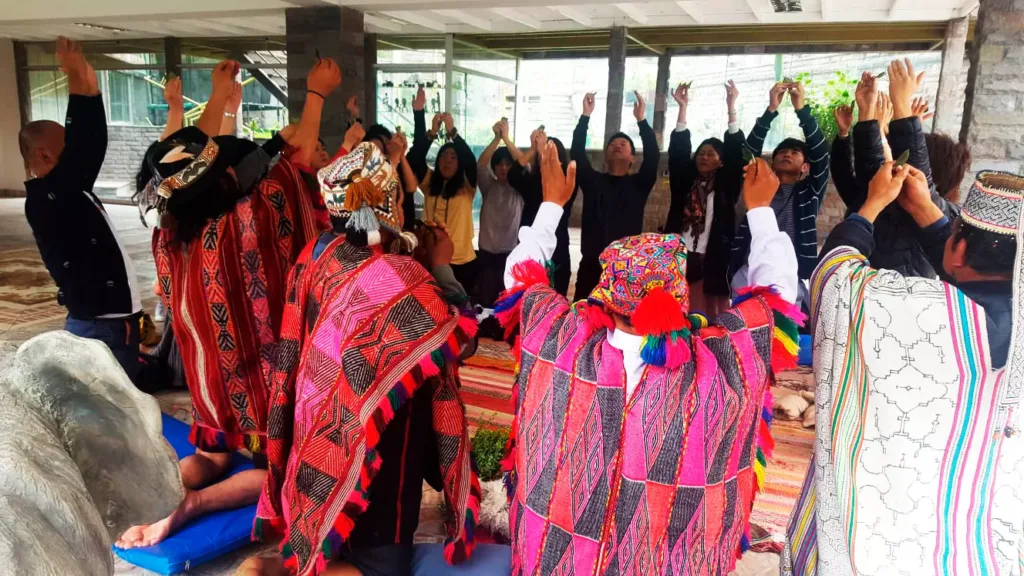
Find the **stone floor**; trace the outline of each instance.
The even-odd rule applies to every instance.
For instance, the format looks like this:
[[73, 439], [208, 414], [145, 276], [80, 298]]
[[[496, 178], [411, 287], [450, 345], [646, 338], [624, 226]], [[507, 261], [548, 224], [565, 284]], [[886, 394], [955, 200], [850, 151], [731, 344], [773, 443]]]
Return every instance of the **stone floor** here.
[[[40, 258], [29, 227], [24, 217], [24, 198], [0, 198], [0, 346], [15, 346], [39, 333], [62, 328], [66, 311], [55, 302], [56, 290]], [[153, 312], [157, 299], [152, 289], [155, 278], [155, 269], [150, 250], [150, 231], [143, 226], [134, 207], [121, 205], [107, 205], [107, 209], [134, 263], [145, 310]], [[270, 546], [253, 545], [192, 570], [187, 573], [208, 576], [232, 575], [244, 559], [252, 555], [272, 552]], [[440, 496], [429, 489], [424, 492], [420, 529], [416, 536], [419, 541], [435, 541], [443, 532], [439, 512]], [[738, 566], [733, 576], [764, 576], [778, 574], [778, 556], [773, 554], [746, 554]], [[158, 399], [164, 412], [187, 421], [190, 406], [187, 391], [160, 393]], [[153, 574], [117, 560], [115, 574], [122, 576], [139, 576]], [[579, 230], [571, 230], [575, 269], [578, 264]]]

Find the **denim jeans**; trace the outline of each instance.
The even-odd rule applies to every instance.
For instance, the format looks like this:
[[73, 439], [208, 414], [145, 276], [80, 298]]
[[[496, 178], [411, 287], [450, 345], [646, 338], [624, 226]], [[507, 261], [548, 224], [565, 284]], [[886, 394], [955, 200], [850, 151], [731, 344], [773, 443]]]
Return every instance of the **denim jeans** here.
[[134, 381], [140, 369], [139, 354], [139, 344], [140, 336], [139, 315], [133, 315], [129, 317], [114, 319], [99, 319], [85, 320], [67, 317], [64, 329], [79, 337], [98, 340], [106, 344], [131, 380]]

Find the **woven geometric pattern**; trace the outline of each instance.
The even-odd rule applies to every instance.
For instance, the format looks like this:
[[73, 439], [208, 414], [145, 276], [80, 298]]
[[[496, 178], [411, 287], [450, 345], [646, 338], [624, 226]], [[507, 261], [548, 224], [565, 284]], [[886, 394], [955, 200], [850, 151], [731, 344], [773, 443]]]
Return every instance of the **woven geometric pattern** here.
[[[259, 448], [266, 432], [269, 356], [278, 331], [284, 302], [286, 273], [301, 249], [312, 239], [305, 234], [318, 230], [319, 222], [293, 222], [296, 217], [314, 217], [319, 197], [307, 189], [305, 181], [289, 160], [282, 158], [251, 194], [239, 200], [233, 210], [209, 222], [196, 240], [188, 244], [175, 242], [171, 231], [154, 232], [153, 249], [161, 295], [173, 313], [176, 340], [179, 345], [194, 408], [193, 440], [200, 449], [208, 451], [233, 451], [240, 447]], [[279, 233], [284, 222], [287, 234]]]
[[401, 230], [398, 212], [397, 199], [399, 188], [398, 173], [377, 145], [367, 142], [359, 145], [349, 154], [338, 159], [318, 172], [318, 176], [325, 204], [333, 217], [347, 218], [360, 206], [346, 207], [346, 198], [353, 185], [359, 182], [368, 181], [380, 192], [381, 202], [370, 207], [383, 224], [393, 230]]
[[448, 524], [449, 541], [465, 556], [470, 548], [480, 489], [471, 465], [465, 413], [459, 393], [456, 363], [447, 360], [439, 368], [433, 358], [454, 339], [457, 347], [469, 338], [459, 330], [460, 313], [448, 304], [426, 270], [409, 257], [386, 254], [378, 247], [357, 247], [340, 236], [332, 240], [314, 262], [312, 244], [302, 253], [289, 279], [279, 346], [274, 363], [268, 444], [269, 475], [258, 509], [258, 534], [268, 527], [283, 531], [294, 569], [300, 574], [311, 573], [345, 541], [367, 505], [369, 489], [382, 461], [375, 444], [393, 416], [414, 394], [430, 394], [433, 421], [445, 494], [454, 521]]
[[842, 246], [827, 256], [812, 278], [817, 421], [816, 455], [791, 522], [783, 562], [783, 574], [820, 575], [1020, 574], [1024, 519], [1024, 439], [1012, 426], [1014, 413], [1020, 409], [1004, 370], [992, 371], [985, 311], [952, 285], [929, 279], [904, 277], [893, 271], [874, 271], [854, 249]]
[[961, 215], [964, 222], [981, 229], [1002, 234], [1016, 235], [1021, 216], [1021, 208], [1024, 203], [1024, 178], [1010, 174], [988, 171], [979, 173], [964, 202]]
[[722, 315], [693, 339], [693, 357], [678, 370], [647, 366], [645, 375], [629, 398], [625, 397], [625, 372], [622, 353], [608, 343], [605, 328], [595, 329], [584, 316], [574, 313], [565, 299], [545, 286], [536, 286], [525, 291], [521, 319], [521, 370], [517, 381], [515, 483], [510, 515], [514, 575], [553, 574], [726, 574], [734, 567], [756, 492], [754, 465], [763, 406], [769, 383], [774, 313], [760, 297], [753, 297]]
[[682, 306], [684, 314], [689, 310], [688, 283], [686, 279], [686, 247], [681, 236], [674, 234], [642, 234], [614, 242], [603, 251], [600, 258], [603, 271], [599, 283], [589, 297], [590, 301], [601, 304], [606, 310], [628, 317], [632, 315], [640, 301], [654, 288], [660, 287], [673, 296]]

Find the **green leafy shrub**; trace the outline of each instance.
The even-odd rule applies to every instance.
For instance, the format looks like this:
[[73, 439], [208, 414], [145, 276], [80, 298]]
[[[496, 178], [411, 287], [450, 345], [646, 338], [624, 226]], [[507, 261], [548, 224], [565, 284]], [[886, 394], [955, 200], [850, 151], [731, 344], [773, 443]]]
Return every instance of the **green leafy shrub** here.
[[847, 76], [843, 71], [837, 71], [825, 82], [814, 83], [810, 73], [804, 72], [797, 75], [795, 80], [805, 86], [806, 105], [810, 107], [811, 113], [818, 123], [827, 140], [831, 142], [837, 134], [837, 127], [833, 114], [834, 109], [842, 105], [854, 105], [854, 95], [858, 80]]
[[501, 467], [500, 462], [504, 456], [505, 447], [509, 436], [509, 429], [502, 427], [480, 427], [471, 440], [471, 451], [477, 466], [480, 481], [488, 481], [498, 479], [501, 474]]

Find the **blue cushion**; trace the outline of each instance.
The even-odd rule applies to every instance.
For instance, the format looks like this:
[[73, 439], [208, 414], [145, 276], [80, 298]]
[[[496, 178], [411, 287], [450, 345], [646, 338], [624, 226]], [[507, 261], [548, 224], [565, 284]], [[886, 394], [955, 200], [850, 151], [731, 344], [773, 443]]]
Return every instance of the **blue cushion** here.
[[[148, 570], [162, 574], [171, 574], [185, 571], [224, 555], [249, 543], [257, 506], [253, 505], [244, 508], [217, 512], [197, 518], [162, 542], [152, 547], [123, 550], [114, 548], [114, 553], [127, 562]], [[190, 426], [164, 414], [163, 419], [163, 434], [181, 459], [194, 453], [195, 449], [188, 440]], [[253, 468], [252, 460], [236, 452], [228, 475]]]
[[813, 363], [812, 339], [810, 335], [802, 334], [800, 337], [800, 349], [798, 357], [798, 364], [802, 366], [811, 366]]
[[446, 564], [444, 557], [443, 544], [421, 544], [415, 546], [412, 572], [413, 576], [431, 576], [441, 574], [453, 576], [488, 576], [511, 573], [511, 550], [509, 546], [494, 544], [480, 544], [476, 546], [469, 559], [457, 566], [450, 566]]

